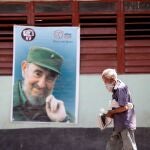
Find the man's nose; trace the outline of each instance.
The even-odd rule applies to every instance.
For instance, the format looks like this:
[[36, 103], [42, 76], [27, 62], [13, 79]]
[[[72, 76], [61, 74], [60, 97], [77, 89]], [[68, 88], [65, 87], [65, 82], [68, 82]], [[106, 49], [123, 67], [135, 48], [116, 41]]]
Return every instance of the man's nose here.
[[44, 76], [40, 78], [38, 82], [38, 86], [41, 88], [45, 88], [46, 86], [46, 78]]

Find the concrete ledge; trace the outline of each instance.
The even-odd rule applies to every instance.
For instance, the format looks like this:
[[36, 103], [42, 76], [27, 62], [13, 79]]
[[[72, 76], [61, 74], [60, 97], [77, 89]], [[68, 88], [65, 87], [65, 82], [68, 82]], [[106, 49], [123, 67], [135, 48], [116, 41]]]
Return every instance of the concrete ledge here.
[[[101, 131], [97, 128], [33, 128], [29, 129], [25, 128], [27, 129], [16, 129], [0, 130], [0, 150], [68, 150], [105, 150], [105, 146], [108, 139], [111, 133], [112, 129], [107, 129], [103, 131]], [[136, 138], [137, 145], [139, 150], [150, 150], [149, 140], [150, 138], [150, 128], [137, 128], [137, 130], [135, 134]]]

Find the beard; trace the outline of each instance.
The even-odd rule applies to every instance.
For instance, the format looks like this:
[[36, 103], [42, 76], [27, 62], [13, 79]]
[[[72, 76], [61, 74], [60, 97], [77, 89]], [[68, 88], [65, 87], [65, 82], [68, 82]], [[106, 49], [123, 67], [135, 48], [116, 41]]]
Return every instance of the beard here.
[[39, 91], [43, 91], [38, 93], [37, 93], [33, 95], [31, 91], [33, 90], [28, 89], [23, 83], [23, 87], [22, 85], [23, 89], [23, 90], [27, 99], [27, 100], [31, 105], [40, 106], [44, 105], [45, 103], [46, 97], [51, 94], [51, 91], [50, 90], [46, 88], [42, 88], [42, 90], [36, 83], [32, 85], [32, 89], [35, 89]]
[[40, 106], [44, 105], [45, 103], [45, 99], [47, 99], [43, 96], [33, 96], [29, 95], [31, 96], [27, 96], [28, 101], [31, 105]]

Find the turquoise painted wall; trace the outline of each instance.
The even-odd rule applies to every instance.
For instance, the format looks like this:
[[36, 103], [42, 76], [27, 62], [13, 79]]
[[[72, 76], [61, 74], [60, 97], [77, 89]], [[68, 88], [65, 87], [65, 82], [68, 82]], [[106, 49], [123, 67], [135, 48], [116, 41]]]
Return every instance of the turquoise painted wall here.
[[[97, 75], [80, 75], [79, 88], [79, 94], [78, 115], [78, 123], [76, 124], [62, 123], [44, 123], [22, 122], [10, 122], [11, 107], [12, 85], [12, 77], [10, 76], [1, 76], [0, 79], [0, 119], [0, 129], [24, 128], [46, 127], [97, 127], [97, 123], [96, 119], [100, 108], [107, 108], [108, 102], [111, 98], [111, 94], [107, 92], [99, 75], [95, 74]], [[140, 127], [150, 127], [150, 86], [149, 88], [150, 82], [150, 74], [140, 74], [136, 75], [132, 74], [133, 75], [120, 75], [119, 78], [126, 83], [129, 87], [133, 97], [136, 109], [137, 119], [137, 126]]]

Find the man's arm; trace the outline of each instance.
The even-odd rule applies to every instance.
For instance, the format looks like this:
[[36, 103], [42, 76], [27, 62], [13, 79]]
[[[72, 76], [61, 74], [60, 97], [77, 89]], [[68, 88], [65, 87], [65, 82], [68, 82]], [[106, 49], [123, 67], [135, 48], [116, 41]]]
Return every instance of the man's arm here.
[[133, 104], [131, 103], [126, 104], [128, 105], [122, 106], [121, 106], [112, 110], [109, 110], [106, 115], [106, 117], [114, 118], [113, 117], [114, 115], [118, 113], [121, 113], [133, 108]]

